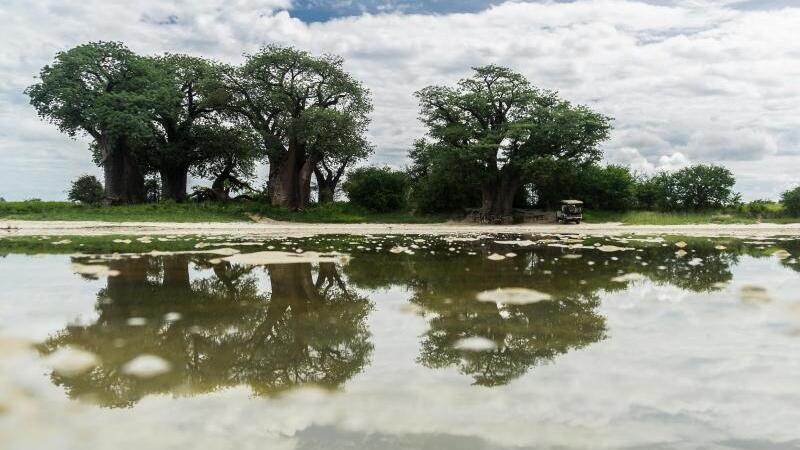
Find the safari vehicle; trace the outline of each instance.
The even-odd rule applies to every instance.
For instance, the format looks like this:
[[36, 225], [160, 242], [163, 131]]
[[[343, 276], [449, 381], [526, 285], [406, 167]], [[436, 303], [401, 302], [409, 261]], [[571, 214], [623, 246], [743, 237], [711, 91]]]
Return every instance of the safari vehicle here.
[[582, 208], [583, 202], [578, 200], [562, 200], [560, 208], [557, 212], [557, 221], [565, 224], [572, 221], [578, 224], [582, 221]]

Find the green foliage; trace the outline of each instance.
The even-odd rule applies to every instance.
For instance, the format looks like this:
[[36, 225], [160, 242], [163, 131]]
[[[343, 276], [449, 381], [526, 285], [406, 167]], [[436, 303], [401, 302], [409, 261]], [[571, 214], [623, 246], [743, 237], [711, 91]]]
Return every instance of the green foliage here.
[[159, 179], [155, 177], [148, 177], [145, 181], [144, 185], [145, 189], [145, 198], [148, 203], [158, 203], [161, 199], [162, 187]]
[[381, 212], [395, 211], [405, 207], [409, 185], [408, 177], [404, 172], [391, 170], [391, 168], [365, 167], [356, 169], [350, 172], [343, 188], [352, 203], [374, 211]]
[[143, 150], [152, 169], [164, 173], [172, 171], [184, 172], [208, 155], [204, 152], [210, 128], [220, 120], [214, 113], [225, 97], [219, 71], [213, 63], [202, 58], [177, 54], [168, 54], [163, 56], [142, 58], [143, 64], [147, 64], [152, 73], [159, 78], [163, 91], [162, 98], [170, 100], [158, 103], [150, 119], [151, 136], [143, 142]]
[[781, 196], [781, 200], [784, 206], [786, 213], [792, 217], [796, 217], [800, 216], [800, 187], [797, 187], [790, 190], [783, 192]]
[[72, 182], [70, 188], [67, 193], [67, 198], [71, 201], [83, 204], [94, 205], [101, 203], [104, 197], [104, 192], [102, 183], [94, 176], [90, 175], [82, 175]]
[[661, 172], [648, 179], [640, 180], [640, 191], [638, 197], [643, 208], [652, 208], [664, 211], [700, 211], [725, 208], [735, 206], [740, 202], [740, 196], [732, 190], [736, 181], [729, 169], [715, 165], [696, 164], [679, 170], [673, 173]]
[[255, 178], [255, 169], [257, 161], [263, 157], [264, 151], [261, 141], [253, 129], [247, 126], [225, 126], [218, 124], [213, 124], [199, 129], [198, 134], [203, 142], [202, 147], [203, 157], [192, 166], [191, 172], [195, 177], [206, 178], [213, 180], [212, 189], [221, 190], [226, 198], [231, 192], [238, 192], [249, 189], [249, 182]]
[[735, 183], [735, 179], [729, 169], [715, 165], [696, 164], [677, 171], [672, 175], [679, 207], [690, 210], [705, 210], [725, 207], [735, 205], [739, 200], [739, 196], [732, 189]]
[[548, 158], [539, 160], [532, 170], [534, 182], [533, 187], [533, 193], [540, 208], [552, 209], [558, 206], [560, 201], [564, 199], [578, 199], [584, 201], [586, 208], [606, 210], [622, 211], [635, 208], [636, 202], [636, 178], [627, 167], [616, 165], [601, 166], [593, 163], [579, 164], [567, 161]]
[[785, 214], [784, 205], [770, 200], [757, 199], [749, 202], [738, 205], [736, 209], [737, 214], [752, 218], [761, 219], [782, 217], [781, 216]]
[[25, 90], [31, 102], [41, 117], [55, 123], [60, 130], [71, 136], [86, 133], [99, 140], [103, 135], [121, 136], [148, 135], [150, 113], [155, 104], [156, 93], [160, 87], [152, 73], [142, 59], [118, 42], [95, 42], [77, 46], [69, 50], [57, 53], [54, 64], [43, 67], [39, 75], [40, 81]]
[[424, 213], [447, 212], [462, 211], [466, 208], [476, 207], [480, 205], [479, 182], [475, 179], [476, 172], [472, 170], [466, 170], [465, 165], [452, 160], [458, 159], [454, 152], [438, 148], [434, 145], [419, 139], [409, 153], [413, 165], [408, 169], [411, 186], [410, 198], [414, 209]]

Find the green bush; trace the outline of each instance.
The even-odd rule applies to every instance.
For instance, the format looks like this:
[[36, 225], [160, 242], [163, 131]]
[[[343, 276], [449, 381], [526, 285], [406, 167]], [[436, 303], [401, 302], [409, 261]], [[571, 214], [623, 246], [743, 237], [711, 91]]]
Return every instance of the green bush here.
[[346, 181], [342, 186], [351, 203], [378, 212], [396, 211], [405, 207], [409, 184], [408, 176], [404, 172], [391, 170], [390, 168], [366, 167], [356, 169], [350, 172]]
[[412, 163], [408, 170], [410, 185], [410, 202], [415, 210], [422, 213], [454, 212], [458, 211], [463, 212], [465, 208], [479, 207], [481, 203], [481, 194], [475, 168], [464, 162], [457, 152], [428, 143], [419, 139], [408, 153]]
[[781, 200], [783, 204], [785, 213], [790, 216], [795, 217], [800, 216], [800, 187], [796, 187], [796, 188], [783, 192], [781, 196]]
[[102, 183], [95, 177], [90, 175], [82, 175], [73, 181], [67, 193], [67, 196], [70, 201], [78, 203], [91, 205], [101, 203], [104, 198], [104, 192]]
[[162, 195], [162, 188], [161, 184], [160, 179], [154, 176], [146, 178], [144, 183], [145, 193], [145, 198], [147, 203], [158, 203], [161, 199]]

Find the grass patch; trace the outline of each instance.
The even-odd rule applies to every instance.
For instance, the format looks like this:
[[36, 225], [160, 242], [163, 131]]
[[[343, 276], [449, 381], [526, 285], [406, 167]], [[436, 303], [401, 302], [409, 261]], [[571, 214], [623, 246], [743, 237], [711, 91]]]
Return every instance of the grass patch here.
[[608, 211], [584, 211], [584, 220], [589, 223], [619, 222], [628, 225], [678, 225], [701, 224], [746, 224], [757, 223], [756, 219], [752, 218], [714, 212], [702, 213], [672, 213], [645, 211], [613, 212]]
[[615, 222], [627, 225], [682, 225], [705, 224], [739, 224], [772, 223], [784, 224], [791, 223], [797, 223], [800, 219], [791, 217], [766, 217], [758, 218], [736, 212], [693, 212], [689, 213], [671, 212], [637, 211], [620, 212], [606, 211], [584, 210], [584, 221], [588, 223], [600, 223]]
[[225, 203], [176, 203], [168, 202], [149, 204], [114, 206], [102, 206], [82, 205], [66, 202], [22, 201], [24, 202], [0, 202], [0, 218], [14, 220], [141, 222], [251, 222], [250, 215], [255, 214], [265, 218], [282, 221], [320, 223], [433, 223], [446, 221], [448, 216], [438, 215], [414, 215], [403, 211], [387, 213], [377, 213], [346, 203], [336, 203], [325, 205], [314, 205], [302, 211], [293, 211], [253, 201], [233, 201]]
[[[348, 203], [341, 202], [323, 205], [313, 205], [301, 211], [293, 211], [254, 201], [233, 201], [225, 203], [185, 203], [179, 204], [168, 202], [149, 204], [117, 206], [94, 206], [60, 202], [24, 201], [20, 202], [0, 202], [0, 219], [66, 221], [147, 222], [177, 222], [186, 223], [209, 222], [249, 222], [251, 214], [278, 221], [311, 223], [385, 223], [389, 224], [410, 223], [441, 223], [453, 218], [462, 219], [451, 215], [419, 215], [404, 211], [385, 213], [376, 213]], [[675, 212], [632, 211], [624, 212], [602, 211], [588, 209], [584, 211], [584, 221], [588, 223], [618, 222], [628, 225], [741, 224], [749, 224], [761, 222], [778, 223], [797, 223], [799, 218], [777, 217], [780, 206], [770, 206], [769, 214], [759, 220], [753, 215], [736, 211], [726, 213], [716, 212], [683, 213]]]

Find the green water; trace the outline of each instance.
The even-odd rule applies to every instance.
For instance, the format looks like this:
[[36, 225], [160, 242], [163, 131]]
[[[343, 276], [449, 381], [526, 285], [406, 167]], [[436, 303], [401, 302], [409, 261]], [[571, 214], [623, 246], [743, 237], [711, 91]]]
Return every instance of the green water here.
[[[750, 239], [669, 237], [507, 236], [323, 236], [300, 239], [213, 238], [197, 246], [199, 250], [167, 255], [7, 255], [2, 260], [0, 306], [0, 442], [14, 449], [175, 448], [400, 449], [595, 448], [800, 448], [800, 263], [800, 241], [786, 238]], [[298, 256], [298, 262], [243, 264], [233, 256], [198, 252], [233, 247], [244, 253], [270, 250]], [[75, 357], [76, 350], [95, 358], [74, 374], [55, 363], [56, 356]], [[129, 368], [143, 354], [152, 360], [142, 373]], [[83, 274], [76, 264], [102, 267], [106, 272]], [[497, 288], [521, 288], [521, 303]]]

